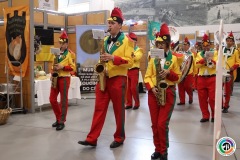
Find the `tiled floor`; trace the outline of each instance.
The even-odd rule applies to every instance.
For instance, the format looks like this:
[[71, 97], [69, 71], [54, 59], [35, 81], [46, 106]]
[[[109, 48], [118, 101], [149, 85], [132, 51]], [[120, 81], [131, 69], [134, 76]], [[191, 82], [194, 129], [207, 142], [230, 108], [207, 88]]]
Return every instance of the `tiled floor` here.
[[[126, 140], [123, 146], [115, 149], [110, 149], [109, 146], [113, 139], [113, 134], [115, 130], [115, 123], [112, 106], [110, 103], [105, 124], [100, 137], [96, 148], [82, 146], [78, 144], [78, 140], [84, 140], [90, 128], [94, 106], [94, 99], [78, 100], [78, 105], [70, 105], [66, 124], [66, 128], [62, 131], [57, 132], [51, 125], [55, 120], [53, 113], [49, 108], [40, 113], [39, 112], [32, 114], [30, 113], [25, 115], [19, 114], [12, 115], [6, 125], [0, 126], [0, 159], [3, 160], [150, 160], [150, 156], [154, 150], [152, 140], [152, 136], [150, 118], [147, 102], [147, 94], [141, 94], [141, 108], [138, 110], [126, 110]], [[198, 121], [201, 119], [201, 114], [199, 109], [197, 93], [195, 91], [194, 96], [194, 103], [191, 105], [187, 104], [184, 106], [175, 106], [170, 125], [170, 137], [169, 160], [211, 160], [213, 149], [213, 123], [209, 122], [202, 124]], [[234, 155], [227, 157], [220, 156], [220, 160], [240, 160], [240, 83], [235, 83], [233, 95], [231, 98], [231, 107], [228, 113], [223, 115], [222, 131], [221, 136], [229, 136], [235, 140], [237, 144], [237, 150]]]

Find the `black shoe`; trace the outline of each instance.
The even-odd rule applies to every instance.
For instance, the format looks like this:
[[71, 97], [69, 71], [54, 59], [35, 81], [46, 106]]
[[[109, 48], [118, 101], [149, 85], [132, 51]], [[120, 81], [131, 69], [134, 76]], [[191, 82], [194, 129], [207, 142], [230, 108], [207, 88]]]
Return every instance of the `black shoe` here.
[[57, 127], [58, 125], [58, 121], [57, 121], [51, 125], [53, 126], [51, 127]]
[[59, 131], [63, 129], [64, 129], [65, 125], [64, 123], [60, 123], [62, 124], [58, 124], [56, 128], [57, 131]]
[[185, 103], [179, 102], [181, 103], [177, 103], [177, 105], [185, 105]]
[[126, 106], [125, 109], [131, 109], [133, 107], [131, 106]]
[[189, 104], [192, 104], [193, 102], [193, 100], [189, 100]]
[[161, 154], [158, 152], [154, 152], [151, 156], [151, 158], [152, 160], [160, 158]]
[[168, 154], [166, 153], [164, 154], [162, 154], [160, 158], [160, 160], [168, 160]]
[[110, 145], [110, 148], [116, 148], [122, 145], [124, 143], [122, 142], [113, 141]]
[[214, 118], [211, 118], [211, 122], [214, 122]]
[[135, 110], [139, 109], [139, 106], [135, 106], [134, 105], [133, 110]]
[[222, 111], [222, 113], [228, 113], [228, 108], [224, 108]]
[[79, 144], [86, 146], [93, 146], [94, 147], [98, 145], [96, 144], [90, 143], [86, 141], [78, 141], [78, 145]]
[[210, 120], [208, 119], [202, 118], [200, 121], [201, 123], [208, 122]]

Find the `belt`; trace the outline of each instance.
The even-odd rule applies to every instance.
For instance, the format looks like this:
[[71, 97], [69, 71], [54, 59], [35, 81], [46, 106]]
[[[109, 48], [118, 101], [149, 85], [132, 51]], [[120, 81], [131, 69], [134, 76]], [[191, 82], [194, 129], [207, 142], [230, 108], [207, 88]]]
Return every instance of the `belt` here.
[[210, 75], [198, 75], [201, 77], [215, 77], [216, 75], [217, 74], [214, 74]]
[[128, 69], [130, 70], [139, 69], [141, 68], [135, 67], [133, 68]]

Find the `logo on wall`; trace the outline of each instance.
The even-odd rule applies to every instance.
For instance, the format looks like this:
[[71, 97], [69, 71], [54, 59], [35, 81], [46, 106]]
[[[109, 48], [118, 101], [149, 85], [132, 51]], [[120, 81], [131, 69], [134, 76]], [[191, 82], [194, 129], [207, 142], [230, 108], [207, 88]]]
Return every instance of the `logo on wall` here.
[[6, 28], [5, 34], [6, 40], [6, 46], [7, 50], [6, 59], [6, 63], [8, 64], [10, 71], [11, 74], [20, 76], [20, 70], [22, 67], [22, 77], [24, 77], [28, 67], [29, 45], [29, 10], [28, 6], [20, 6], [18, 7], [4, 8], [4, 24]]
[[236, 145], [235, 141], [232, 138], [228, 137], [222, 137], [217, 143], [216, 147], [218, 152], [223, 156], [228, 156], [232, 155], [235, 151], [236, 149]]

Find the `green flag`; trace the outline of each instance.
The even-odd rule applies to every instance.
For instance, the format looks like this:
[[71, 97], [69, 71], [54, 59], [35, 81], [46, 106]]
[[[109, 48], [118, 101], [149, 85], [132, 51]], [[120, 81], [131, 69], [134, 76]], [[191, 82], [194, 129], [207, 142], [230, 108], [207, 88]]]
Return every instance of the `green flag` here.
[[155, 34], [160, 31], [160, 22], [149, 21], [148, 24], [148, 36], [149, 40], [154, 40], [155, 38]]

